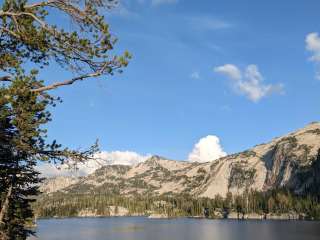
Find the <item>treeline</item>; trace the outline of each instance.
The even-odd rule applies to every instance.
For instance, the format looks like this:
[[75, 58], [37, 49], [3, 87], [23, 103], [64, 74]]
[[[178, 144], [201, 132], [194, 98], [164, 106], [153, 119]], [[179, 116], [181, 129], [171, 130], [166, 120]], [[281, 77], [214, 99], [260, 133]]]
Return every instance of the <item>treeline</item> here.
[[315, 196], [297, 196], [285, 190], [275, 190], [264, 193], [254, 191], [246, 192], [241, 195], [234, 196], [230, 193], [224, 198], [218, 195], [214, 199], [204, 198], [200, 198], [196, 199], [188, 195], [177, 195], [169, 194], [155, 197], [153, 196], [146, 196], [124, 197], [117, 195], [105, 195], [73, 194], [57, 193], [49, 196], [45, 195], [40, 198], [34, 206], [37, 217], [77, 217], [81, 211], [89, 210], [93, 212], [98, 216], [107, 216], [111, 215], [110, 207], [122, 207], [128, 209], [128, 215], [149, 215], [152, 213], [162, 214], [169, 217], [194, 216], [200, 216], [212, 218], [216, 218], [220, 213], [226, 218], [230, 212], [234, 212], [241, 214], [245, 214], [254, 213], [262, 215], [271, 214], [279, 215], [289, 213], [294, 213], [301, 216], [304, 219], [320, 219], [320, 205], [319, 198]]

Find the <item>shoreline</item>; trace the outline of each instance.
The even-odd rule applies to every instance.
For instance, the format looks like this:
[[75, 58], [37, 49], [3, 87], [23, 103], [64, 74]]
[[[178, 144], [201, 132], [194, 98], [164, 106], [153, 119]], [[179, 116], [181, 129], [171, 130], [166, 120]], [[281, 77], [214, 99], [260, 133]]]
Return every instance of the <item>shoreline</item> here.
[[185, 219], [210, 220], [224, 220], [229, 221], [227, 220], [238, 221], [306, 221], [319, 222], [320, 220], [315, 219], [301, 218], [294, 218], [286, 217], [279, 215], [271, 215], [273, 216], [268, 218], [253, 217], [241, 218], [230, 216], [232, 217], [216, 217], [194, 216], [175, 216], [153, 215], [140, 215], [136, 214], [138, 215], [133, 215], [105, 216], [71, 216], [65, 216], [43, 217], [37, 217], [35, 223], [39, 220], [44, 220], [65, 219], [75, 219], [96, 218], [144, 218], [152, 220], [164, 220]]

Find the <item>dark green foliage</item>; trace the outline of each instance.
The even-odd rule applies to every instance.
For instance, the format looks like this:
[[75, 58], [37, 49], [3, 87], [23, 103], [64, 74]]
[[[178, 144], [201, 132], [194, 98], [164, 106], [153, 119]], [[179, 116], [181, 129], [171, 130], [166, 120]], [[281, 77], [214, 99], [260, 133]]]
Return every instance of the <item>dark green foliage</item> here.
[[[16, 149], [13, 140], [17, 134], [16, 130], [12, 125], [9, 118], [1, 118], [0, 125], [0, 202], [1, 206], [0, 239], [24, 239], [33, 232], [25, 228], [25, 225], [33, 221], [33, 214], [31, 206], [31, 203], [35, 201], [34, 196], [38, 194], [37, 184], [39, 183], [38, 173], [34, 169], [36, 162], [34, 159], [28, 157], [28, 153], [22, 150]], [[0, 113], [6, 112], [5, 106], [0, 107]]]
[[219, 212], [225, 217], [231, 212], [238, 212], [239, 216], [246, 213], [257, 213], [262, 215], [270, 213], [275, 214], [282, 214], [292, 212], [299, 214], [306, 219], [320, 219], [320, 204], [317, 198], [310, 195], [305, 197], [297, 196], [285, 190], [276, 190], [263, 193], [254, 191], [246, 192], [240, 195], [234, 196], [228, 192], [226, 199], [218, 195], [213, 199], [205, 198], [194, 198], [188, 194], [178, 194], [167, 193], [161, 196], [137, 195], [133, 197], [123, 197], [119, 195], [105, 194], [98, 194], [94, 195], [84, 194], [74, 194], [56, 193], [50, 196], [42, 195], [34, 206], [38, 217], [72, 217], [76, 216], [83, 210], [90, 210], [98, 215], [109, 216], [109, 206], [120, 206], [128, 209], [130, 215], [148, 215], [152, 212], [157, 213], [164, 214], [169, 217], [190, 216], [205, 216], [205, 210], [208, 217], [215, 218]]
[[[105, 21], [103, 16], [99, 14], [98, 9], [104, 6], [108, 7], [116, 1], [112, 0], [104, 1], [99, 0], [79, 1], [68, 0], [42, 1], [37, 2], [24, 0], [4, 0], [0, 12], [0, 69], [11, 72], [20, 67], [26, 61], [36, 64], [41, 67], [46, 67], [53, 61], [57, 62], [61, 67], [74, 71], [83, 72], [90, 69], [94, 72], [101, 71], [102, 74], [112, 74], [114, 70], [118, 70], [127, 65], [130, 54], [126, 51], [123, 56], [110, 56], [110, 51], [113, 49], [117, 39], [110, 35], [109, 26]], [[55, 10], [68, 17], [75, 23], [74, 27], [74, 31], [67, 31], [61, 27], [49, 24], [47, 20], [48, 16]]]
[[[116, 72], [121, 72], [123, 67], [127, 66], [130, 55], [127, 51], [122, 55], [110, 54], [117, 40], [110, 33], [108, 25], [99, 11], [103, 6], [108, 8], [116, 2], [112, 0], [53, 0], [47, 1], [3, 0], [0, 7], [0, 138], [1, 161], [0, 166], [0, 228], [0, 239], [25, 239], [30, 232], [24, 226], [32, 217], [30, 206], [33, 197], [38, 194], [36, 185], [40, 180], [37, 172], [33, 169], [38, 161], [49, 161], [55, 163], [67, 163], [73, 167], [78, 163], [88, 160], [98, 149], [96, 144], [84, 151], [77, 151], [62, 147], [56, 140], [48, 142], [46, 124], [52, 120], [49, 110], [62, 100], [49, 94], [49, 90], [68, 85], [88, 78], [114, 74]], [[59, 79], [56, 83], [47, 84], [37, 78], [38, 71], [51, 66], [51, 64], [72, 72], [75, 77], [67, 80]], [[74, 24], [74, 28], [69, 31], [65, 30], [61, 22], [57, 21], [58, 25], [54, 25], [54, 21], [62, 17], [69, 17]], [[24, 68], [27, 64], [32, 70], [28, 74]], [[56, 18], [47, 19], [52, 13], [56, 13]]]
[[241, 153], [241, 156], [244, 157], [255, 157], [256, 156], [256, 152], [252, 151], [245, 151]]
[[205, 169], [201, 167], [201, 169], [200, 167], [197, 171], [197, 173], [202, 174], [206, 174], [207, 173]]
[[228, 188], [230, 188], [235, 187], [239, 189], [243, 188], [247, 188], [254, 182], [254, 178], [256, 173], [256, 170], [253, 168], [247, 169], [243, 167], [240, 163], [237, 163], [232, 166], [232, 167], [230, 175]]
[[298, 143], [296, 137], [294, 136], [288, 136], [290, 137], [283, 138], [280, 143], [283, 143], [288, 142], [291, 146], [292, 148], [297, 147]]
[[320, 150], [319, 148], [317, 156], [313, 159], [311, 166], [307, 166], [303, 167], [300, 168], [297, 174], [298, 183], [296, 184], [300, 184], [309, 183], [306, 185], [300, 186], [301, 192], [300, 194], [304, 196], [311, 194], [316, 197], [320, 202]]

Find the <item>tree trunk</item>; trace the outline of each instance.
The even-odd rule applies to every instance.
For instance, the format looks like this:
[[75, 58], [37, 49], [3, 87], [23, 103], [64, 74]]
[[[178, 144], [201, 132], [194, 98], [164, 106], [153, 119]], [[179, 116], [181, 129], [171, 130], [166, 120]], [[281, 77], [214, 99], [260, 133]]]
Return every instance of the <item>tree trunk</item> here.
[[4, 224], [4, 218], [7, 212], [9, 205], [9, 200], [12, 194], [12, 188], [13, 190], [12, 184], [11, 184], [6, 195], [6, 197], [1, 209], [0, 216], [0, 225]]

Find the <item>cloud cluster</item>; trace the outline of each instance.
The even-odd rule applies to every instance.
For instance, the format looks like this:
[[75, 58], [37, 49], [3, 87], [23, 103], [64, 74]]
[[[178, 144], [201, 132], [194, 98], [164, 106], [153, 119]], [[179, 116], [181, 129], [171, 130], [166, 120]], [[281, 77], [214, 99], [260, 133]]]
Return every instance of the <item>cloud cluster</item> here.
[[205, 137], [200, 139], [195, 145], [192, 151], [189, 155], [188, 157], [188, 161], [193, 162], [210, 162], [227, 155], [226, 152], [224, 152], [222, 147], [220, 143], [220, 139], [216, 136], [212, 135], [209, 135]]
[[[110, 165], [134, 165], [145, 161], [152, 156], [150, 155], [142, 155], [135, 152], [129, 151], [114, 151], [108, 152], [104, 151], [96, 154], [95, 159], [89, 161], [84, 164], [78, 164], [77, 169], [73, 169], [66, 165], [62, 165], [58, 166], [48, 163], [41, 163], [36, 167], [39, 172], [45, 177], [68, 176], [85, 176], [92, 173], [99, 168], [103, 166]], [[220, 139], [216, 136], [212, 135], [209, 135], [203, 138], [202, 138], [194, 145], [193, 149], [189, 155], [187, 160], [191, 162], [208, 162], [213, 161], [221, 157], [226, 156], [226, 152], [224, 152], [222, 147], [220, 143]]]
[[264, 79], [257, 66], [255, 65], [248, 65], [243, 72], [236, 66], [232, 64], [226, 64], [226, 65], [215, 67], [214, 70], [215, 72], [226, 76], [232, 80], [232, 85], [235, 90], [241, 94], [245, 95], [248, 99], [254, 102], [257, 102], [261, 99], [273, 93], [283, 93], [283, 84], [277, 84], [275, 85], [271, 84], [264, 84]]
[[114, 151], [110, 152], [102, 151], [104, 152], [97, 153], [95, 156], [96, 159], [103, 162], [104, 163], [110, 165], [119, 165], [117, 164], [124, 165], [134, 165], [144, 161], [150, 157], [150, 155], [141, 155], [135, 152], [129, 151]]
[[81, 163], [77, 165], [77, 169], [71, 169], [66, 165], [55, 166], [55, 165], [48, 163], [42, 163], [37, 166], [37, 170], [47, 177], [62, 176], [84, 176], [93, 173], [97, 169], [103, 166], [108, 165], [134, 165], [144, 161], [150, 157], [150, 155], [141, 155], [135, 152], [129, 151], [114, 151], [110, 152], [102, 152], [98, 153], [94, 156], [94, 160], [87, 161], [86, 163]]
[[316, 64], [316, 73], [315, 78], [319, 80], [320, 80], [320, 38], [318, 33], [314, 32], [307, 35], [305, 40], [306, 44], [306, 49], [313, 55], [308, 59]]
[[48, 177], [65, 176], [77, 176], [79, 175], [77, 172], [70, 169], [67, 169], [67, 166], [59, 166], [59, 167], [53, 164], [49, 163], [40, 163], [36, 166], [36, 170], [44, 177]]

